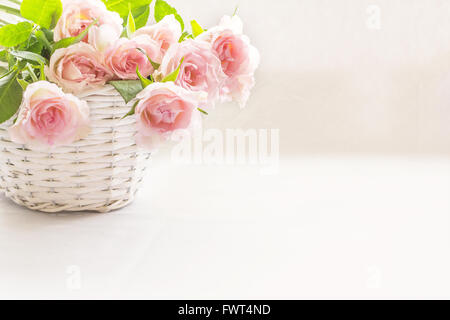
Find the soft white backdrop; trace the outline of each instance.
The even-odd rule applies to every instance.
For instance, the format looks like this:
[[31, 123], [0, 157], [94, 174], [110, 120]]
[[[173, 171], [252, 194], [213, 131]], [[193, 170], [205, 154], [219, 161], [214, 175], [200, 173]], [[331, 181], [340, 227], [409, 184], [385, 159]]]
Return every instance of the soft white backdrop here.
[[[220, 106], [206, 121], [206, 128], [280, 128], [280, 162], [278, 175], [261, 175], [258, 166], [229, 166], [175, 165], [170, 160], [170, 148], [155, 155], [153, 170], [134, 204], [120, 211], [106, 215], [48, 215], [29, 212], [0, 197], [0, 297], [9, 298], [348, 298], [450, 298], [450, 160], [450, 5], [449, 1], [403, 0], [293, 0], [267, 1], [171, 0], [186, 21], [194, 18], [205, 27], [213, 26], [224, 13], [232, 14], [236, 4], [245, 23], [245, 30], [261, 53], [262, 62], [257, 74], [257, 85], [246, 109], [231, 105]], [[379, 13], [379, 25], [372, 20]]]

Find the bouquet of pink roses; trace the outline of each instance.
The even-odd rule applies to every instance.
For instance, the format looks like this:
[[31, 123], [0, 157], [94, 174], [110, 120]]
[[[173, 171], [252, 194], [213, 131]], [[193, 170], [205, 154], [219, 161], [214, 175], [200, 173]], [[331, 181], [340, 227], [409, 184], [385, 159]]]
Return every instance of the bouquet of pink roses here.
[[6, 67], [0, 78], [0, 191], [15, 202], [34, 210], [49, 212], [72, 211], [96, 211], [105, 212], [123, 207], [132, 202], [144, 176], [151, 151], [179, 130], [194, 129], [217, 101], [236, 101], [244, 107], [254, 83], [254, 73], [259, 61], [259, 54], [243, 33], [242, 22], [237, 15], [223, 17], [219, 25], [205, 31], [196, 20], [191, 21], [189, 31], [176, 9], [161, 0], [115, 0], [8, 0], [9, 5], [0, 4], [0, 11], [7, 12], [0, 17], [0, 64]]
[[31, 147], [50, 149], [71, 144], [90, 135], [90, 108], [82, 97], [85, 92], [98, 90], [108, 84], [113, 86], [127, 103], [132, 101], [127, 116], [135, 116], [137, 129], [136, 142], [139, 146], [153, 148], [177, 129], [187, 129], [195, 123], [202, 113], [207, 113], [216, 101], [236, 101], [244, 107], [254, 83], [254, 73], [259, 61], [259, 54], [243, 33], [242, 22], [237, 15], [223, 17], [219, 25], [205, 30], [195, 20], [191, 21], [191, 31], [186, 30], [184, 21], [174, 8], [162, 0], [157, 0], [150, 9], [151, 0], [10, 0], [11, 5], [0, 5], [0, 10], [19, 17], [19, 23], [12, 24], [0, 19], [3, 25], [0, 29], [0, 59], [7, 67], [0, 79], [0, 124], [13, 119], [8, 129], [10, 137], [13, 142]]

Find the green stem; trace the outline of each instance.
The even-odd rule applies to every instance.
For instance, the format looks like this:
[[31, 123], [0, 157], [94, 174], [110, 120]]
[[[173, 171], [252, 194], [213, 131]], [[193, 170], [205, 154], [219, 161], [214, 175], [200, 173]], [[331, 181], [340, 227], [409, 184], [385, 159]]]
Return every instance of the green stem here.
[[30, 75], [33, 80], [33, 82], [35, 82], [39, 81], [32, 68], [30, 64], [27, 64], [27, 70], [29, 71]]
[[44, 66], [42, 63], [40, 66], [40, 79], [41, 81], [45, 81], [46, 79], [44, 68]]
[[0, 11], [2, 11], [9, 14], [15, 15], [21, 17], [20, 10], [15, 8], [10, 7], [5, 5], [1, 5], [0, 3]]

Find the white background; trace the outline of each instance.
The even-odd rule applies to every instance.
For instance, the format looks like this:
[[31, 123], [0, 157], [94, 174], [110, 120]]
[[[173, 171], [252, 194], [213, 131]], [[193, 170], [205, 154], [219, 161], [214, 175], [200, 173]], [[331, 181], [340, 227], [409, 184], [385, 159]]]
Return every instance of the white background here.
[[[21, 208], [0, 197], [0, 298], [177, 298], [181, 299], [234, 298], [450, 298], [450, 58], [450, 2], [418, 0], [363, 1], [359, 0], [295, 0], [265, 1], [171, 0], [186, 21], [194, 18], [205, 27], [215, 25], [223, 14], [232, 14], [237, 3], [247, 33], [261, 53], [262, 62], [257, 74], [257, 83], [246, 110], [233, 105], [222, 105], [205, 121], [208, 128], [227, 128], [280, 129], [280, 161], [278, 175], [261, 175], [259, 166], [235, 166], [175, 165], [171, 161], [169, 148], [154, 156], [152, 171], [135, 203], [122, 210], [106, 215], [90, 214], [46, 215]], [[380, 29], [373, 29], [373, 4], [380, 14]]]

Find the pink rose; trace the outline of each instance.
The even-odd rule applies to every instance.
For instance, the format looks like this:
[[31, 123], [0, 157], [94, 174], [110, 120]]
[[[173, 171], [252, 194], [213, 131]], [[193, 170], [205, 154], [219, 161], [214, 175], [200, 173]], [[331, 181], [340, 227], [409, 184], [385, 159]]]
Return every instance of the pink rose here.
[[187, 129], [197, 125], [201, 119], [200, 114], [197, 108], [199, 102], [198, 97], [195, 93], [190, 92], [176, 85], [172, 82], [161, 83], [155, 82], [144, 89], [137, 97], [139, 102], [135, 109], [136, 120], [138, 132], [136, 139], [138, 145], [151, 149], [155, 148], [161, 141], [165, 141], [169, 139], [171, 134], [177, 130]]
[[99, 50], [103, 50], [116, 40], [120, 38], [123, 30], [123, 21], [119, 14], [115, 12], [108, 11], [104, 3], [100, 0], [65, 0], [63, 3], [63, 12], [54, 30], [54, 40], [58, 41], [65, 38], [77, 36], [87, 28], [93, 21], [97, 19], [97, 23], [91, 27], [86, 38], [82, 41], [88, 42], [94, 46]]
[[227, 76], [227, 78], [221, 90], [221, 97], [223, 101], [227, 101], [234, 100], [238, 101], [241, 107], [245, 106], [250, 94], [250, 91], [255, 84], [254, 73], [259, 63], [260, 59], [257, 49], [251, 45], [247, 36], [243, 35], [241, 19], [237, 16], [230, 17], [225, 15], [217, 27], [211, 28], [196, 39], [205, 41], [211, 44], [213, 49], [216, 53], [221, 61], [222, 69]]
[[159, 70], [159, 78], [167, 76], [178, 68], [182, 59], [184, 58], [178, 77], [175, 83], [180, 86], [191, 91], [198, 92], [205, 92], [208, 97], [208, 105], [212, 105], [219, 95], [219, 91], [226, 77], [222, 70], [220, 61], [216, 54], [213, 52], [210, 44], [204, 41], [197, 41], [189, 39], [170, 47], [163, 59], [162, 63]]
[[146, 35], [150, 36], [154, 40], [160, 45], [161, 51], [163, 55], [165, 54], [171, 45], [178, 43], [182, 33], [181, 27], [179, 22], [175, 19], [174, 15], [166, 15], [162, 20], [155, 24], [150, 26], [146, 26], [136, 31], [133, 36]]
[[113, 73], [104, 65], [101, 53], [88, 44], [81, 42], [67, 48], [57, 49], [51, 57], [49, 66], [45, 68], [45, 73], [49, 80], [58, 84], [67, 92], [78, 93], [86, 89], [93, 89], [100, 87], [113, 78]]
[[[107, 50], [105, 59], [107, 65], [115, 74], [118, 79], [138, 79], [136, 72], [136, 67], [139, 66], [140, 73], [145, 77], [147, 77], [155, 71], [149, 59], [156, 63], [160, 63], [162, 58], [159, 44], [147, 35], [141, 35], [135, 37], [132, 39], [121, 38], [111, 47]], [[146, 53], [145, 55], [142, 51]]]
[[28, 86], [25, 92], [16, 123], [8, 129], [12, 141], [16, 143], [29, 145], [34, 147], [43, 148], [53, 147], [70, 144], [87, 136], [90, 130], [89, 125], [89, 108], [86, 102], [81, 100], [70, 94], [65, 94], [57, 85], [44, 81], [39, 81]]

